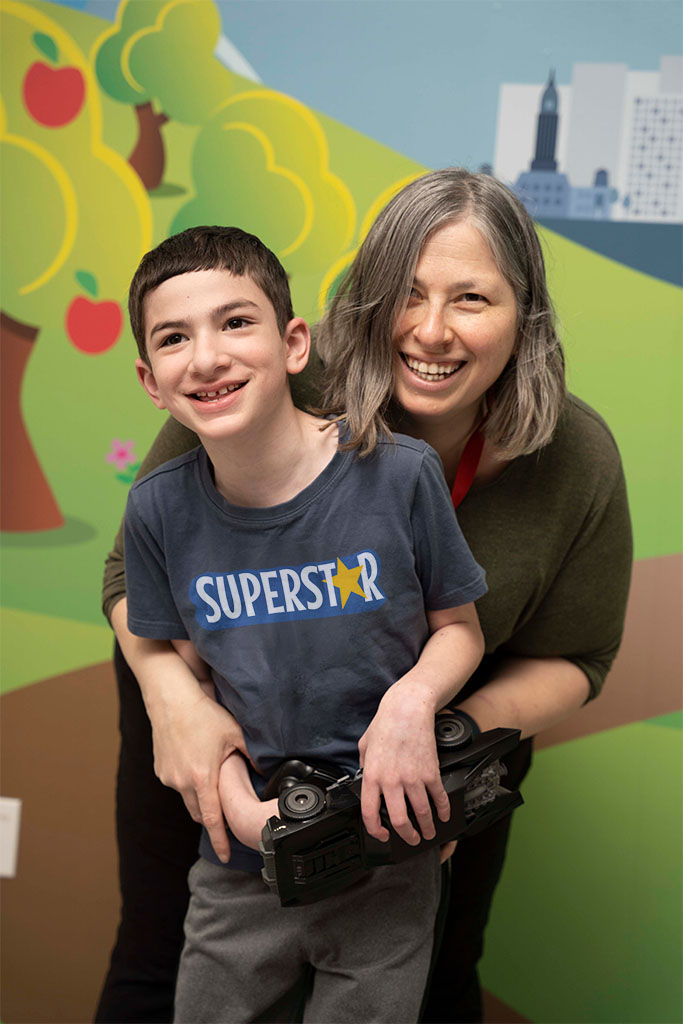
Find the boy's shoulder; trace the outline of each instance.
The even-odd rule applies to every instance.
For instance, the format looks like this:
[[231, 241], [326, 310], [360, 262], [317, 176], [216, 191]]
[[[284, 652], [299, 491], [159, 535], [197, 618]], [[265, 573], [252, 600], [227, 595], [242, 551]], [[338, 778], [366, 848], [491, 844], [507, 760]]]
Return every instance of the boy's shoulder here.
[[192, 476], [202, 456], [204, 450], [200, 444], [191, 450], [160, 464], [134, 483], [131, 488], [131, 493], [142, 498], [147, 492], [168, 488], [177, 488], [181, 480]]
[[400, 449], [406, 452], [406, 457], [411, 458], [415, 456], [423, 456], [426, 450], [432, 451], [429, 445], [424, 440], [396, 432], [392, 432], [393, 443], [391, 439], [382, 439], [379, 444], [390, 448], [394, 444]]
[[391, 473], [412, 470], [418, 474], [425, 463], [430, 466], [436, 466], [442, 474], [443, 469], [440, 457], [434, 449], [424, 440], [396, 432], [392, 432], [391, 438], [384, 438], [378, 441], [376, 451], [383, 464], [390, 468]]

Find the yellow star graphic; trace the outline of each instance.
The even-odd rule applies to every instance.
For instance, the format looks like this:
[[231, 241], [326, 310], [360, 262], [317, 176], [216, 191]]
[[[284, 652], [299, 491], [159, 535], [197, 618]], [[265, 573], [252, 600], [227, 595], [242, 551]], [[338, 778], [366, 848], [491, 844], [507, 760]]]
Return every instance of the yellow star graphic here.
[[331, 577], [334, 586], [339, 588], [343, 609], [350, 594], [355, 593], [364, 598], [365, 594], [358, 582], [358, 578], [362, 570], [361, 566], [351, 569], [346, 567], [341, 559], [337, 558], [337, 574]]

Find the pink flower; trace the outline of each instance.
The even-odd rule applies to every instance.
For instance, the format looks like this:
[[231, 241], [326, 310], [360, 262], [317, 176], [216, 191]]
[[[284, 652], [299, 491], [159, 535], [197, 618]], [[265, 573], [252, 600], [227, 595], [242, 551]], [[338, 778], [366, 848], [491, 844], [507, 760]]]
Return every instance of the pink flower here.
[[136, 461], [136, 457], [132, 451], [134, 442], [130, 440], [125, 442], [115, 438], [111, 443], [111, 450], [106, 456], [106, 461], [115, 465], [119, 471], [125, 470], [128, 465], [133, 465]]

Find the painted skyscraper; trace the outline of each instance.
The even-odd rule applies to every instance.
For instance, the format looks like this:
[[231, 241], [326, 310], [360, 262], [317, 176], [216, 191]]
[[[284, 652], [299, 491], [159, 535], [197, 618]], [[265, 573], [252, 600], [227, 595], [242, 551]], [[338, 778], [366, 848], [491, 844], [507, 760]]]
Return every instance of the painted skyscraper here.
[[566, 175], [558, 172], [555, 156], [559, 114], [559, 101], [554, 82], [554, 72], [551, 71], [546, 87], [542, 95], [537, 121], [535, 151], [530, 170], [520, 174], [514, 186], [514, 190], [522, 200], [532, 216], [536, 218], [561, 217], [568, 217], [570, 185]]
[[547, 85], [542, 97], [541, 107], [537, 123], [536, 148], [535, 155], [531, 165], [531, 171], [556, 171], [555, 148], [557, 135], [558, 117], [558, 96], [554, 81], [554, 71], [551, 71]]

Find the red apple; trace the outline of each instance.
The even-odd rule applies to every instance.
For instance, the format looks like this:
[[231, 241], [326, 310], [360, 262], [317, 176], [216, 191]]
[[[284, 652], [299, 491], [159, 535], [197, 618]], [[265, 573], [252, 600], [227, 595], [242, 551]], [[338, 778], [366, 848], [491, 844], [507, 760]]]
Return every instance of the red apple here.
[[35, 121], [47, 127], [61, 127], [71, 122], [79, 113], [83, 104], [85, 93], [85, 84], [83, 76], [76, 67], [53, 68], [43, 62], [36, 62], [29, 69], [24, 79], [23, 88], [24, 101], [27, 109]]
[[73, 299], [67, 311], [65, 323], [68, 336], [76, 348], [87, 354], [99, 354], [111, 348], [117, 341], [123, 325], [123, 318], [121, 308], [116, 302], [110, 301], [94, 302], [82, 296]]

